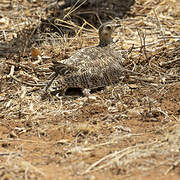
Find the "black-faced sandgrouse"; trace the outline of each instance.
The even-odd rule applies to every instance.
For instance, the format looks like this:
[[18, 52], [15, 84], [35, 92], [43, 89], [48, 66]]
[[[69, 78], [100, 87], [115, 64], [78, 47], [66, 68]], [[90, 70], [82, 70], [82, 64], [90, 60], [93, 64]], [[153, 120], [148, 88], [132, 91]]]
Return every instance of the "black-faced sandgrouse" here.
[[84, 48], [79, 50], [73, 55], [69, 58], [61, 61], [62, 62], [53, 62], [53, 66], [50, 69], [54, 71], [54, 76], [47, 86], [46, 91], [50, 87], [51, 92], [59, 93], [60, 95], [64, 95], [67, 89], [72, 88], [79, 88], [83, 90], [87, 89], [91, 90], [107, 86], [119, 82], [122, 76], [122, 59], [120, 51], [116, 51], [117, 45], [113, 42], [112, 35], [114, 31], [117, 27], [121, 27], [119, 23], [112, 22], [108, 22], [101, 25], [99, 29], [99, 43], [97, 46], [89, 47]]

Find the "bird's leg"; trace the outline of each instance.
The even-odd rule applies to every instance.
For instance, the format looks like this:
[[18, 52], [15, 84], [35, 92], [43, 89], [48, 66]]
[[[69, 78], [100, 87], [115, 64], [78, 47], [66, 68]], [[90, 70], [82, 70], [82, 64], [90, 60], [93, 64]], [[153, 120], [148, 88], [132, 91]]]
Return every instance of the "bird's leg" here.
[[92, 90], [88, 89], [85, 88], [85, 90], [84, 88], [82, 92], [84, 96], [89, 97], [90, 95], [90, 91]]
[[84, 96], [87, 97], [87, 102], [89, 102], [93, 100], [93, 101], [96, 100], [96, 96], [91, 95], [90, 92], [92, 90], [88, 89], [85, 89], [82, 91]]

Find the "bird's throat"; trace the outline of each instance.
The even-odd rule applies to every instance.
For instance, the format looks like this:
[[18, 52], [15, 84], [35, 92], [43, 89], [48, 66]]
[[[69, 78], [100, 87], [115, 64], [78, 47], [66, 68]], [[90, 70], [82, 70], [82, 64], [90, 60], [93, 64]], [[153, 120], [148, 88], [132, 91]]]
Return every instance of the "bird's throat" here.
[[104, 47], [107, 46], [113, 42], [113, 39], [111, 38], [107, 38], [109, 39], [100, 39], [99, 44], [100, 47]]

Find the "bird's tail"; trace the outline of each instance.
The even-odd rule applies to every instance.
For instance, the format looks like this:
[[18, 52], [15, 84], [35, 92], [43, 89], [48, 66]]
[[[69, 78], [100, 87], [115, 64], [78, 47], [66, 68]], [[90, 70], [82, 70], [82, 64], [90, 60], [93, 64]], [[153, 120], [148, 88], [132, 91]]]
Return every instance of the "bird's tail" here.
[[76, 71], [77, 69], [75, 67], [65, 64], [58, 62], [54, 60], [52, 60], [53, 65], [49, 68], [56, 73], [58, 75], [65, 76]]
[[72, 73], [76, 71], [77, 70], [76, 68], [69, 65], [58, 62], [54, 60], [52, 60], [53, 65], [50, 67], [48, 68], [51, 69], [53, 71], [54, 71], [52, 79], [49, 81], [45, 89], [47, 91], [48, 89], [51, 85], [58, 75], [63, 76], [67, 76], [67, 75]]

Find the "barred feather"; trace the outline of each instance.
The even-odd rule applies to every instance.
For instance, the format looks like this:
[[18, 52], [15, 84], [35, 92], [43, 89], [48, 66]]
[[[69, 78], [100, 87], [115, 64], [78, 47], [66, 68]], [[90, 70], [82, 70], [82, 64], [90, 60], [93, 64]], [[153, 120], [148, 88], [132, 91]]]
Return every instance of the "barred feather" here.
[[74, 55], [67, 59], [61, 61], [61, 63], [55, 63], [51, 69], [59, 75], [51, 86], [51, 89], [61, 92], [66, 90], [68, 88], [94, 89], [107, 86], [116, 83], [121, 79], [122, 75], [122, 62], [121, 64], [122, 58], [120, 52], [116, 51], [116, 44], [112, 42], [112, 38], [111, 36], [116, 27], [113, 23], [105, 23], [100, 27], [99, 32], [99, 37], [100, 41], [98, 46], [84, 48], [76, 52]]

